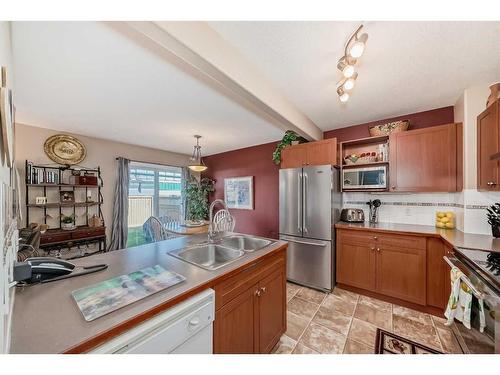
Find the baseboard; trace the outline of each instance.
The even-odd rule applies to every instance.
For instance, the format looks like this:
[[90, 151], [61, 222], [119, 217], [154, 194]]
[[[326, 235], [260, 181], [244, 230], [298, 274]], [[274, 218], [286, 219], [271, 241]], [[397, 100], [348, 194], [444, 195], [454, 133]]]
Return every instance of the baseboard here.
[[359, 288], [339, 283], [336, 285], [337, 287], [363, 295], [381, 300], [387, 302], [416, 310], [422, 312], [430, 314], [438, 317], [443, 318], [444, 314], [444, 310], [440, 308], [432, 306], [425, 305], [421, 305], [403, 300], [374, 292]]

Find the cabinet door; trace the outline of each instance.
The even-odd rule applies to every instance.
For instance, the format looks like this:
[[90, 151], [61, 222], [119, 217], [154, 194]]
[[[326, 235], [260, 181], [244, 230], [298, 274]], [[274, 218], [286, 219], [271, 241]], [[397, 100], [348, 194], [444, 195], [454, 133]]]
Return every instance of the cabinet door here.
[[376, 290], [378, 293], [423, 305], [426, 305], [426, 249], [380, 247], [377, 249], [376, 264]]
[[483, 190], [500, 190], [499, 171], [499, 160], [490, 160], [490, 156], [500, 151], [499, 138], [499, 115], [498, 111], [499, 101], [497, 101], [480, 114], [477, 119], [477, 179], [478, 189]]
[[258, 297], [259, 305], [259, 353], [269, 353], [285, 331], [286, 329], [286, 285], [285, 270], [281, 267], [274, 272], [263, 279], [259, 284], [260, 296]]
[[337, 247], [336, 278], [337, 282], [340, 283], [373, 291], [375, 288], [375, 246], [364, 245], [339, 242]]
[[[447, 284], [449, 284], [449, 268], [442, 257], [446, 255], [446, 248], [444, 242], [439, 238], [427, 238], [427, 305], [428, 305], [444, 309], [448, 299], [449, 293], [447, 293]], [[448, 273], [448, 282], [446, 277]]]
[[289, 146], [285, 147], [282, 151], [281, 157], [282, 159], [281, 164], [281, 168], [296, 168], [301, 167], [307, 163], [307, 157], [306, 144], [300, 144], [302, 145]]
[[335, 165], [336, 163], [336, 158], [337, 154], [336, 149], [336, 138], [331, 139], [309, 143], [307, 144], [306, 151], [306, 164], [309, 165], [328, 165], [326, 164]]
[[253, 286], [216, 311], [214, 325], [214, 353], [219, 354], [247, 354], [257, 352], [259, 348], [258, 335], [258, 298], [256, 295], [258, 285]]
[[457, 129], [456, 124], [450, 124], [405, 132], [390, 134], [390, 191], [441, 192], [457, 191]]

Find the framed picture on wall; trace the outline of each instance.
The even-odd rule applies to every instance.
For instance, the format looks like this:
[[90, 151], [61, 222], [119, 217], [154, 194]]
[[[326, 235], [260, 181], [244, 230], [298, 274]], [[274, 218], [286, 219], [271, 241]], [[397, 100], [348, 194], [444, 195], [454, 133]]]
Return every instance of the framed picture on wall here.
[[248, 176], [244, 177], [224, 178], [224, 199], [226, 203], [228, 208], [254, 210], [253, 193], [253, 176]]

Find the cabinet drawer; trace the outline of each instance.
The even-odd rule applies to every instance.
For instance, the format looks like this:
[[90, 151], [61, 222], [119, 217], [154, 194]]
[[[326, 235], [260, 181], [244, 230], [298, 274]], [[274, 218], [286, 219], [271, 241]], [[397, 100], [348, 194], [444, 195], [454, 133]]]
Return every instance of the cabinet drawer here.
[[91, 237], [95, 237], [99, 236], [104, 235], [105, 231], [104, 227], [97, 227], [99, 228], [95, 228], [77, 231], [72, 233], [71, 237], [74, 239], [84, 238]]
[[286, 262], [285, 253], [280, 253], [280, 254], [269, 259], [251, 265], [242, 271], [226, 280], [220, 283], [215, 286], [216, 298], [216, 310], [220, 308], [242, 293], [253, 285], [259, 282], [263, 278], [277, 269], [286, 267]]
[[69, 233], [58, 233], [56, 234], [52, 234], [42, 235], [40, 239], [40, 244], [44, 244], [58, 242], [66, 241], [71, 239], [71, 234]]
[[411, 236], [392, 234], [388, 235], [384, 234], [379, 237], [378, 242], [380, 246], [397, 248], [426, 249], [426, 238], [422, 236]]
[[338, 234], [338, 241], [343, 243], [365, 245], [375, 245], [381, 236], [379, 233], [375, 232], [364, 231], [354, 230], [340, 230], [336, 233]]

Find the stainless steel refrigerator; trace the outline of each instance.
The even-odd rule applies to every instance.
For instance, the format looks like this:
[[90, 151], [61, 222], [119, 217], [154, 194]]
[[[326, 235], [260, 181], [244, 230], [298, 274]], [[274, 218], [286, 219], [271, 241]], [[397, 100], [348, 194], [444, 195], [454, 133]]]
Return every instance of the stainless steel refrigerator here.
[[339, 173], [338, 169], [329, 165], [299, 168], [281, 169], [279, 173], [279, 239], [289, 242], [287, 254], [287, 279], [296, 283], [318, 289], [331, 291], [335, 284], [335, 232], [333, 225], [339, 220], [342, 198], [339, 187]]

